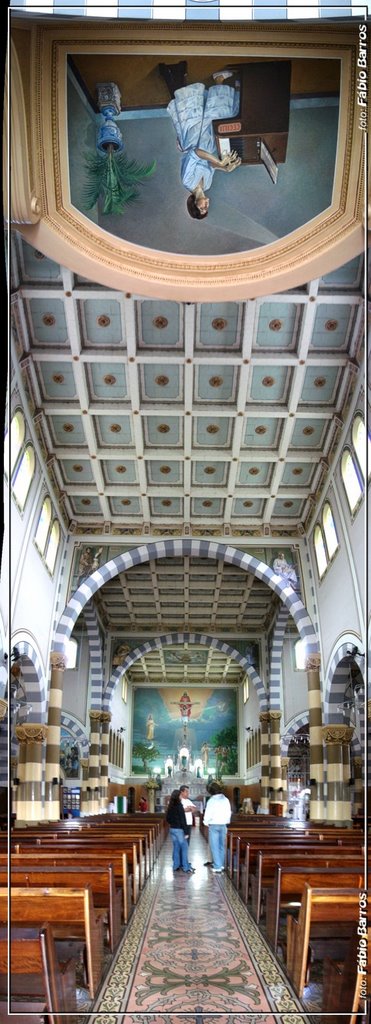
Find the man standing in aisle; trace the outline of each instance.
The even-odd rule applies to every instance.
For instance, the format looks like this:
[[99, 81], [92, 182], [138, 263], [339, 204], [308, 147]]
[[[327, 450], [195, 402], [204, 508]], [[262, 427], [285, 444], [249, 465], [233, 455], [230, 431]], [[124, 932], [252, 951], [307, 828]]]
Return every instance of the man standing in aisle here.
[[208, 826], [208, 837], [210, 849], [212, 857], [212, 869], [214, 873], [220, 873], [224, 870], [227, 827], [231, 818], [231, 807], [230, 802], [227, 797], [223, 794], [220, 787], [217, 782], [212, 782], [208, 788], [210, 794], [210, 798], [207, 803], [204, 815], [204, 824]]
[[189, 794], [189, 787], [185, 784], [180, 787], [179, 792], [181, 801], [185, 812], [187, 827], [186, 826], [185, 836], [189, 843], [193, 821], [193, 812], [197, 812], [198, 810], [195, 804], [190, 801]]

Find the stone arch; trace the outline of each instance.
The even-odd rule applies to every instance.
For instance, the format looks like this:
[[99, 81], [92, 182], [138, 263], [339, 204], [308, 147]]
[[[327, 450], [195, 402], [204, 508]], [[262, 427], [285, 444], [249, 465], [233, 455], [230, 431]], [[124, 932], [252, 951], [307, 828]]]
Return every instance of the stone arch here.
[[299, 728], [306, 725], [309, 725], [309, 711], [295, 716], [282, 738], [281, 745], [281, 757], [288, 756], [288, 751], [289, 745]]
[[81, 756], [85, 758], [88, 757], [89, 751], [89, 742], [88, 738], [83, 730], [76, 720], [72, 718], [66, 713], [62, 711], [61, 714], [61, 726], [69, 731], [80, 745], [81, 751]]
[[57, 626], [53, 647], [54, 651], [63, 652], [66, 641], [70, 636], [76, 620], [91, 597], [107, 582], [121, 572], [125, 571], [136, 565], [157, 559], [183, 556], [207, 558], [221, 560], [234, 565], [262, 580], [279, 596], [283, 604], [287, 606], [301, 638], [306, 644], [307, 654], [318, 653], [319, 643], [310, 617], [298, 594], [263, 562], [231, 546], [214, 542], [185, 539], [153, 542], [127, 551], [106, 563], [82, 581], [66, 606]]
[[[343, 723], [342, 713], [337, 711], [338, 704], [342, 701], [347, 683], [349, 679], [349, 670], [347, 664], [341, 665], [342, 661], [349, 656], [349, 647], [353, 645], [358, 647], [360, 643], [359, 637], [355, 634], [349, 634], [348, 639], [340, 644], [334, 653], [329, 666], [324, 701], [324, 715], [326, 724], [339, 722]], [[359, 737], [355, 732], [351, 742], [351, 751], [354, 756], [359, 756], [365, 748], [365, 732], [364, 705], [360, 701], [359, 710]], [[366, 686], [364, 673], [360, 671]]]
[[163, 646], [186, 642], [196, 644], [201, 644], [222, 651], [237, 661], [248, 675], [257, 692], [260, 704], [260, 710], [265, 710], [267, 706], [267, 695], [261, 679], [254, 667], [249, 664], [246, 658], [228, 644], [205, 634], [186, 632], [175, 632], [169, 634], [165, 634], [148, 641], [129, 653], [122, 664], [114, 670], [108, 682], [104, 692], [103, 709], [108, 710], [115, 686], [120, 677], [142, 656], [152, 650], [158, 649]]
[[32, 709], [27, 717], [28, 723], [35, 722], [42, 723], [46, 721], [47, 705], [45, 674], [38, 654], [31, 642], [25, 639], [20, 639], [14, 638], [14, 644], [18, 650], [22, 660], [22, 680], [27, 699], [32, 706]]

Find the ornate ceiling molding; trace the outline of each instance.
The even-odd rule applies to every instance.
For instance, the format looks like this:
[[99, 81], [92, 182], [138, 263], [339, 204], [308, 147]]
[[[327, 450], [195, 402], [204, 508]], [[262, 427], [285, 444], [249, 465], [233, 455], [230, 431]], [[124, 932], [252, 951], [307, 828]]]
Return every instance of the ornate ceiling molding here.
[[[237, 300], [286, 289], [323, 275], [361, 252], [364, 246], [364, 156], [365, 132], [359, 128], [356, 83], [358, 24], [332, 24], [330, 40], [327, 24], [304, 25], [276, 23], [268, 27], [256, 23], [230, 26], [222, 23], [192, 26], [188, 23], [172, 25], [117, 23], [113, 35], [111, 23], [63, 23], [54, 20], [32, 25], [31, 70], [32, 152], [29, 156], [35, 169], [36, 190], [41, 206], [41, 219], [37, 225], [23, 225], [19, 228], [30, 243], [75, 272], [120, 291], [184, 301], [218, 301], [222, 289], [224, 299]], [[332, 204], [327, 210], [287, 236], [258, 250], [217, 257], [199, 257], [158, 252], [114, 237], [93, 223], [71, 205], [69, 195], [66, 104], [66, 55], [85, 52], [102, 54], [113, 51], [127, 55], [147, 53], [184, 55], [207, 52], [233, 59], [242, 56], [332, 58], [341, 60], [341, 87], [338, 142]]]

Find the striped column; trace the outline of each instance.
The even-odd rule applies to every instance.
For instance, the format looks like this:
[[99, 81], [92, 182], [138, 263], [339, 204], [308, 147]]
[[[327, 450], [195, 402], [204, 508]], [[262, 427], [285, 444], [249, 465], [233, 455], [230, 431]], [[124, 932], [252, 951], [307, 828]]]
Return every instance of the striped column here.
[[89, 751], [88, 782], [87, 791], [88, 795], [87, 806], [88, 813], [93, 814], [99, 813], [100, 805], [99, 793], [100, 783], [100, 730], [101, 710], [90, 709], [89, 713], [90, 721], [90, 742]]
[[16, 810], [17, 820], [26, 820], [25, 811], [25, 787], [26, 765], [27, 754], [26, 753], [26, 734], [22, 725], [17, 725], [15, 729], [15, 734], [19, 744], [18, 765], [18, 773], [16, 777], [18, 778], [18, 784], [16, 787]]
[[326, 820], [337, 825], [343, 825], [343, 763], [342, 746], [345, 735], [349, 727], [340, 725], [328, 725], [323, 727], [322, 733], [324, 741], [327, 747], [327, 799]]
[[283, 803], [282, 812], [283, 816], [287, 816], [288, 812], [288, 784], [287, 775], [289, 763], [289, 757], [281, 757], [282, 786], [282, 805]]
[[320, 654], [311, 654], [307, 660], [306, 665], [308, 685], [309, 730], [310, 748], [310, 775], [311, 781], [310, 820], [321, 822], [324, 818], [324, 804], [323, 779], [324, 775], [323, 762], [322, 719], [321, 694], [319, 673], [320, 663]]
[[60, 772], [61, 711], [63, 691], [63, 674], [65, 670], [65, 656], [59, 652], [52, 652], [50, 656], [51, 670], [51, 678], [48, 709], [48, 728], [45, 771], [45, 798], [44, 813], [45, 819], [52, 820], [60, 820], [59, 780]]
[[107, 810], [108, 798], [108, 782], [109, 760], [109, 729], [111, 718], [111, 713], [103, 710], [100, 714], [100, 719], [102, 724], [101, 729], [101, 738], [100, 783], [100, 797], [101, 809]]
[[17, 791], [18, 787], [14, 783], [14, 779], [18, 777], [18, 758], [15, 756], [11, 756], [10, 761], [10, 774], [11, 796], [11, 807], [10, 809], [12, 814], [17, 813]]
[[281, 711], [271, 710], [270, 713], [270, 777], [269, 781], [270, 797], [270, 802], [277, 803], [282, 803], [282, 797], [281, 759], [280, 722], [282, 715]]
[[88, 813], [88, 802], [87, 798], [88, 796], [87, 792], [88, 780], [88, 770], [89, 762], [88, 758], [80, 758], [80, 764], [82, 771], [82, 780], [80, 800], [80, 811], [83, 815]]
[[363, 768], [363, 760], [361, 756], [355, 756], [353, 760], [354, 770], [354, 814], [363, 814], [364, 798]]
[[352, 825], [352, 813], [350, 781], [351, 774], [350, 767], [350, 745], [354, 731], [354, 727], [347, 726], [342, 742], [342, 756], [343, 778], [343, 825]]
[[43, 750], [42, 746], [47, 734], [47, 726], [38, 722], [17, 726], [16, 733], [25, 747], [26, 756], [22, 798], [23, 798], [23, 812], [22, 816], [25, 821], [40, 821], [43, 816], [42, 789], [42, 768]]
[[260, 713], [259, 718], [261, 725], [261, 809], [262, 813], [269, 814], [269, 729], [270, 713], [266, 711]]

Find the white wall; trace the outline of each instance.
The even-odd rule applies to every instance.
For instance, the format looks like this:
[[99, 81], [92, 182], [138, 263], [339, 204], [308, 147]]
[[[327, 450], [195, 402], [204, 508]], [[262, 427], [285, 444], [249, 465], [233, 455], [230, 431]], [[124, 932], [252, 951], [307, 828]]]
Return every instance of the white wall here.
[[283, 716], [280, 723], [282, 736], [286, 730], [288, 724], [295, 716], [306, 713], [308, 706], [308, 688], [306, 671], [296, 669], [294, 649], [296, 638], [287, 637], [284, 641], [283, 648], [282, 667]]

